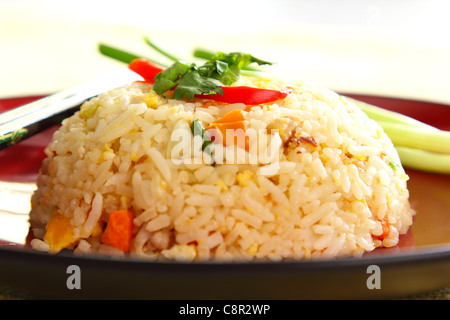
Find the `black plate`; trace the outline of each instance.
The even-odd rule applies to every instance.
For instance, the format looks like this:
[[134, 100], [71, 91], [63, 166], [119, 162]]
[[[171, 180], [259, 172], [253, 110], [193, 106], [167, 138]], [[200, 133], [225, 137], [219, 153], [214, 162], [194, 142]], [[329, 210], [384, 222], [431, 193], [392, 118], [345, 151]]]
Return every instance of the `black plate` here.
[[[399, 245], [393, 248], [377, 250], [360, 258], [348, 258], [328, 260], [238, 263], [206, 262], [185, 263], [175, 262], [157, 262], [129, 259], [116, 259], [101, 257], [86, 257], [74, 256], [70, 251], [55, 255], [33, 251], [23, 244], [0, 240], [0, 283], [29, 294], [33, 297], [83, 299], [296, 299], [346, 299], [397, 298], [450, 285], [450, 176], [432, 174], [408, 170], [411, 201], [417, 212], [413, 226], [407, 234], [401, 237]], [[44, 155], [42, 150], [51, 137], [52, 129], [42, 133], [0, 153], [0, 181], [28, 182], [34, 180]], [[353, 97], [410, 115], [444, 129], [449, 129], [450, 107], [433, 103], [389, 98], [354, 95]], [[0, 100], [0, 111], [32, 100], [39, 97]], [[79, 274], [80, 288], [70, 289], [73, 278]], [[80, 272], [72, 274], [70, 266], [77, 266]]]

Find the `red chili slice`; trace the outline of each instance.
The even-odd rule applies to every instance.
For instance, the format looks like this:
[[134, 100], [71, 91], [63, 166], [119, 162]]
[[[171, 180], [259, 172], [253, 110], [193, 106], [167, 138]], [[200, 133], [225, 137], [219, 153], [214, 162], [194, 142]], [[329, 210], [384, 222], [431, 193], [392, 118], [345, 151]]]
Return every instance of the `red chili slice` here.
[[165, 68], [161, 66], [146, 59], [140, 58], [141, 59], [136, 59], [131, 62], [128, 67], [131, 70], [135, 72], [144, 78], [145, 81], [150, 83], [154, 83], [154, 79], [156, 75], [164, 70]]
[[286, 98], [291, 91], [289, 90], [274, 90], [258, 88], [243, 86], [238, 86], [234, 87], [222, 87], [223, 91], [224, 91], [223, 95], [218, 94], [206, 95], [198, 95], [199, 98], [207, 99], [221, 102], [230, 103], [243, 103], [247, 105], [257, 105], [265, 103], [273, 102], [278, 100]]

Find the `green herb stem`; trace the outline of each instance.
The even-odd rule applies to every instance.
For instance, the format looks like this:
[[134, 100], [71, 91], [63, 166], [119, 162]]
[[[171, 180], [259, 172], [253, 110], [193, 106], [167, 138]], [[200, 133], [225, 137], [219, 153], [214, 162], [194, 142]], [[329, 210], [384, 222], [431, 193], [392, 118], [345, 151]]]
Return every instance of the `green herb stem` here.
[[209, 50], [200, 48], [196, 48], [195, 50], [194, 48], [193, 55], [194, 57], [206, 60], [210, 60], [214, 57], [215, 53]]
[[243, 76], [261, 78], [274, 78], [274, 75], [271, 73], [269, 73], [261, 71], [256, 71], [244, 69], [240, 69], [240, 74]]
[[372, 119], [376, 121], [383, 129], [392, 141], [400, 157], [403, 166], [413, 169], [429, 172], [450, 174], [450, 132], [429, 125], [418, 120], [399, 113], [388, 110], [360, 101], [350, 98], [344, 97], [354, 103]]
[[401, 146], [396, 146], [396, 148], [403, 166], [413, 169], [430, 172], [445, 174], [450, 174], [450, 154], [446, 154], [436, 153], [418, 149]]
[[432, 130], [425, 128], [421, 128], [417, 126], [410, 126], [393, 122], [381, 121], [377, 121], [395, 145], [402, 146], [434, 152], [441, 153], [446, 153], [450, 154], [450, 132], [442, 130]]
[[163, 49], [154, 42], [148, 37], [145, 37], [144, 40], [148, 45], [166, 57], [175, 62], [182, 60], [169, 52], [167, 50]]
[[152, 59], [126, 51], [122, 49], [101, 43], [100, 43], [98, 47], [99, 51], [104, 55], [114, 59], [125, 63], [128, 64], [132, 61], [139, 58], [144, 58], [150, 61], [160, 65], [164, 67], [166, 67], [166, 65]]
[[423, 128], [438, 130], [438, 129], [415, 119], [399, 113], [378, 107], [349, 97], [344, 98], [354, 103], [364, 112], [372, 119], [376, 121], [385, 121], [407, 125], [416, 126]]

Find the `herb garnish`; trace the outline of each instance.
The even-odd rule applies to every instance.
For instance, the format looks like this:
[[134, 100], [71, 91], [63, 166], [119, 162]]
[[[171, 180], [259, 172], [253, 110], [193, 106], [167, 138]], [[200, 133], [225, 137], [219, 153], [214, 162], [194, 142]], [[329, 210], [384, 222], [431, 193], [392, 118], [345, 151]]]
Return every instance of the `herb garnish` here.
[[202, 65], [198, 66], [194, 63], [189, 64], [182, 61], [177, 61], [171, 66], [160, 73], [155, 78], [154, 89], [157, 94], [162, 95], [168, 91], [174, 89], [172, 97], [175, 99], [181, 99], [185, 97], [192, 99], [195, 95], [204, 94], [218, 94], [223, 95], [223, 91], [222, 86], [228, 86], [239, 79], [241, 69], [252, 63], [256, 63], [259, 65], [272, 65], [270, 62], [258, 59], [248, 53], [234, 52], [226, 54], [219, 51], [213, 58]]

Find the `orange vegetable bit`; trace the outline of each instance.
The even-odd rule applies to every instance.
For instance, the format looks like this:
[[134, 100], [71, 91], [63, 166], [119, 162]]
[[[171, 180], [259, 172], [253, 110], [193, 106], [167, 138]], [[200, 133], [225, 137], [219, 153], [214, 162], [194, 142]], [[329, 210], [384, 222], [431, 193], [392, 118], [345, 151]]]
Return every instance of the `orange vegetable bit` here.
[[378, 236], [374, 236], [376, 239], [381, 240], [381, 241], [389, 236], [390, 232], [390, 230], [388, 220], [388, 216], [387, 214], [382, 218], [384, 219], [379, 220], [382, 226], [382, 230], [383, 230], [382, 234]]
[[[220, 134], [224, 146], [231, 145], [235, 145], [248, 151], [249, 149], [249, 139], [245, 132], [245, 125], [244, 121], [245, 119], [242, 110], [233, 110], [224, 115], [223, 117], [210, 124], [209, 129], [213, 128], [218, 130]], [[234, 139], [232, 141], [227, 141], [227, 130], [229, 133], [229, 129], [232, 134], [228, 136]]]
[[57, 253], [63, 249], [68, 247], [75, 242], [73, 231], [73, 228], [71, 224], [70, 219], [66, 217], [61, 214], [54, 214], [48, 223], [47, 226], [45, 235], [43, 239], [48, 243], [50, 252]]
[[[215, 123], [211, 128], [216, 129], [220, 132], [217, 136], [221, 138], [224, 146], [235, 145], [248, 151], [249, 149], [249, 141], [248, 137], [245, 133], [245, 124], [242, 122], [231, 122], [227, 123]], [[233, 140], [230, 141], [227, 140], [227, 136]], [[227, 134], [228, 131], [228, 136]]]
[[214, 122], [213, 124], [219, 123], [234, 122], [244, 121], [245, 119], [245, 118], [242, 111], [243, 110], [237, 109], [227, 113], [223, 116]]
[[107, 225], [101, 239], [102, 243], [110, 245], [119, 249], [125, 252], [129, 252], [131, 245], [133, 226], [133, 221], [134, 217], [131, 211], [125, 210], [114, 210], [110, 212], [110, 213]]

